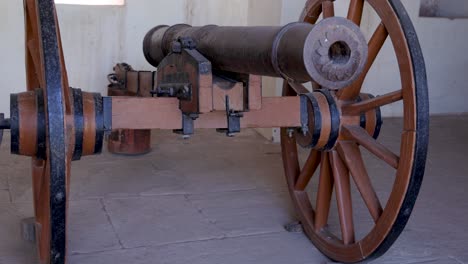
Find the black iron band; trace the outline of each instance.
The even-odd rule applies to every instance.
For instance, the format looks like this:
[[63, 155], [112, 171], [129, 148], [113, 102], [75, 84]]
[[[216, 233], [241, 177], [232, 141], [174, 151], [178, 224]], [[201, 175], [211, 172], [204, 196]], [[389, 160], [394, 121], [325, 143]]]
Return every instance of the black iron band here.
[[[376, 113], [376, 126], [374, 131], [373, 136], [374, 139], [378, 139], [383, 123], [382, 114], [381, 116], [381, 111], [380, 107], [376, 107], [375, 109]], [[376, 98], [372, 95], [369, 95], [370, 99]]]
[[111, 131], [112, 129], [112, 97], [104, 97], [102, 98], [103, 102], [103, 110], [104, 126], [104, 130], [107, 131]]
[[36, 155], [38, 159], [42, 159], [45, 160], [46, 158], [46, 121], [45, 110], [44, 93], [42, 89], [36, 89], [35, 91], [36, 95], [37, 107], [37, 148]]
[[98, 154], [102, 152], [103, 143], [104, 135], [104, 128], [103, 107], [103, 101], [102, 96], [98, 93], [94, 93], [93, 96], [94, 96], [95, 108], [95, 116], [96, 128], [95, 143], [94, 154]]
[[309, 123], [309, 113], [312, 112], [314, 116], [314, 122], [313, 131], [308, 130], [310, 131], [309, 132], [312, 136], [310, 144], [305, 146], [305, 147], [309, 148], [313, 148], [317, 145], [321, 135], [322, 125], [322, 116], [320, 110], [319, 104], [317, 100], [312, 93], [309, 93], [301, 95], [301, 98], [306, 98], [306, 103], [310, 102], [311, 107], [312, 107], [311, 111], [309, 111], [308, 106], [309, 104], [306, 104], [307, 118], [307, 123], [310, 130], [311, 127]]
[[284, 36], [290, 29], [298, 24], [297, 22], [293, 22], [288, 24], [282, 28], [281, 29], [276, 36], [272, 46], [271, 61], [272, 65], [277, 74], [281, 76], [284, 80], [291, 81], [294, 80], [281, 70], [281, 68], [279, 64], [279, 55], [278, 53], [280, 44]]
[[75, 137], [75, 144], [73, 156], [73, 160], [80, 160], [82, 156], [83, 148], [84, 129], [83, 106], [83, 102], [82, 93], [81, 89], [76, 89], [72, 88], [73, 93], [74, 107], [74, 115]]
[[64, 264], [66, 256], [66, 224], [67, 192], [66, 183], [67, 179], [65, 124], [64, 94], [62, 89], [68, 89], [68, 87], [63, 87], [63, 74], [64, 69], [61, 68], [61, 61], [59, 47], [58, 25], [55, 16], [55, 5], [53, 0], [42, 0], [37, 2], [38, 26], [40, 39], [42, 50], [44, 70], [45, 90], [44, 94], [47, 111], [46, 115], [47, 123], [48, 142], [49, 147], [47, 153], [47, 162], [50, 167], [49, 199], [50, 239], [49, 243], [50, 247], [50, 264]]
[[10, 97], [10, 107], [11, 139], [11, 153], [14, 154], [19, 154], [19, 118], [18, 99], [18, 95], [16, 94], [11, 94]]
[[340, 126], [340, 115], [337, 104], [336, 103], [333, 97], [328, 89], [321, 89], [317, 91], [323, 94], [326, 98], [328, 102], [329, 106], [331, 122], [331, 129], [329, 138], [328, 142], [324, 148], [323, 150], [328, 150], [332, 149], [338, 139]]
[[137, 72], [137, 90], [136, 94], [139, 95], [140, 95], [140, 73], [142, 72], [138, 71]]
[[155, 85], [156, 71], [153, 71], [152, 74], [151, 88], [150, 92], [151, 94], [151, 97], [155, 96], [151, 93], [151, 91], [153, 91], [155, 89]]
[[[366, 119], [366, 113], [361, 113], [360, 116], [360, 126], [365, 129], [367, 124]], [[360, 94], [357, 98], [357, 103], [362, 102], [362, 99]]]

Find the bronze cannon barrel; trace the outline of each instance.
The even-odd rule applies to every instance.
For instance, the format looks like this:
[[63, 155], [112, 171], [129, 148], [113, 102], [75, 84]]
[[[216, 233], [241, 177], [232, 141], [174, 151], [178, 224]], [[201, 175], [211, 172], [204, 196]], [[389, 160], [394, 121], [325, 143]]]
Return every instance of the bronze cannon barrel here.
[[367, 54], [367, 47], [364, 37], [356, 26], [346, 19], [332, 18], [326, 19], [316, 25], [305, 23], [292, 23], [282, 27], [267, 26], [257, 27], [227, 27], [212, 25], [201, 27], [193, 27], [183, 24], [172, 26], [158, 26], [149, 31], [144, 40], [143, 49], [145, 57], [150, 64], [156, 67], [172, 50], [173, 43], [181, 38], [190, 38], [196, 45], [196, 49], [210, 61], [214, 69], [231, 72], [278, 77], [300, 82], [304, 82], [313, 80], [324, 86], [332, 88], [341, 88], [349, 84], [351, 80], [356, 78], [357, 73], [362, 71]]

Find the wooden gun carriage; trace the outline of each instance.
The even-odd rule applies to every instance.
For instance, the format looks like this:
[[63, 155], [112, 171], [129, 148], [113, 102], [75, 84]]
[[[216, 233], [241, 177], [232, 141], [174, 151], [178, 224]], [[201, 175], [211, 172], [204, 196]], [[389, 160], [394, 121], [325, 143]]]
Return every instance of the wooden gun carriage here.
[[[231, 137], [244, 128], [260, 128], [281, 127], [281, 144], [285, 173], [291, 196], [305, 233], [319, 250], [331, 259], [344, 262], [357, 262], [378, 257], [387, 251], [402, 231], [412, 211], [423, 178], [428, 139], [428, 109], [427, 86], [424, 62], [415, 31], [407, 14], [399, 0], [366, 0], [381, 20], [368, 42], [360, 29], [364, 0], [351, 0], [347, 18], [335, 17], [333, 0], [308, 0], [299, 22], [280, 27], [192, 27], [188, 25], [158, 26], [151, 30], [144, 39], [144, 53], [148, 62], [158, 68], [148, 97], [115, 97], [86, 92], [69, 86], [54, 2], [50, 0], [25, 0], [27, 88], [25, 92], [11, 95], [11, 118], [1, 120], [1, 129], [11, 129], [11, 153], [31, 157], [37, 243], [41, 263], [62, 264], [66, 262], [67, 205], [69, 194], [72, 161], [101, 152], [106, 132], [117, 129], [169, 129], [187, 137], [196, 134], [196, 129], [216, 129]], [[361, 92], [364, 80], [387, 38], [392, 42], [399, 67], [401, 85], [392, 92], [378, 96]], [[382, 127], [381, 106], [402, 101], [404, 125], [400, 135], [400, 153], [396, 154], [378, 140]], [[384, 207], [372, 184], [362, 158], [361, 149], [365, 149], [393, 169], [394, 179], [388, 200]], [[359, 238], [355, 236], [351, 184], [352, 179], [373, 220], [368, 232]], [[283, 97], [262, 98], [261, 75], [284, 78]], [[327, 226], [333, 192], [336, 196], [340, 227], [337, 233]], [[298, 160], [298, 148], [304, 148], [311, 153], [302, 167]], [[319, 183], [312, 191], [309, 183], [316, 170]], [[306, 89], [305, 82], [313, 82], [313, 91]]]

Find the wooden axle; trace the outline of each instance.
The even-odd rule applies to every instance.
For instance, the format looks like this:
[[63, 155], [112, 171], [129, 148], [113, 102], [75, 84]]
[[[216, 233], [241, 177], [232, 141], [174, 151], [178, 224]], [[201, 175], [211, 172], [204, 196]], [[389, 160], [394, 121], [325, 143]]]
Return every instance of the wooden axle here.
[[[73, 115], [68, 116], [67, 122], [73, 122], [75, 136], [73, 150], [73, 159], [77, 160], [84, 156], [97, 154], [101, 153], [105, 131], [120, 129], [145, 130], [157, 129], [174, 130], [184, 130], [184, 114], [179, 108], [180, 101], [176, 98], [146, 97], [128, 97], [124, 96], [104, 97], [96, 93], [83, 92], [79, 89], [71, 89], [73, 100]], [[295, 133], [298, 144], [304, 147], [320, 150], [330, 150], [335, 147], [342, 125], [356, 125], [366, 129], [369, 135], [377, 139], [382, 122], [379, 107], [357, 116], [343, 116], [339, 110], [339, 104], [333, 95], [323, 90], [319, 90], [314, 92], [298, 96], [274, 97], [267, 97], [262, 99], [262, 107], [257, 110], [246, 111], [237, 116], [240, 128], [262, 128], [285, 127], [291, 128]], [[13, 154], [45, 158], [44, 145], [46, 144], [44, 110], [43, 104], [44, 100], [41, 89], [12, 95], [11, 110], [12, 115], [10, 123], [12, 136], [11, 149]], [[214, 111], [194, 116], [191, 121], [194, 129], [229, 129], [229, 111]], [[357, 101], [371, 99], [371, 95], [361, 94]]]
[[[183, 114], [179, 108], [179, 102], [178, 98], [140, 97], [103, 97], [99, 94], [83, 92], [79, 89], [70, 88], [73, 99], [73, 113], [66, 118], [66, 122], [74, 126], [73, 160], [79, 160], [82, 156], [93, 155], [101, 153], [104, 140], [104, 132], [113, 129], [159, 129], [178, 130], [183, 128]], [[46, 125], [43, 90], [35, 90], [11, 95], [11, 153], [19, 155], [35, 157], [45, 159], [46, 155], [44, 147], [47, 139], [45, 130]], [[296, 127], [301, 127], [300, 97], [263, 98], [262, 109], [244, 112], [240, 122], [240, 128]], [[226, 111], [215, 111], [201, 115], [194, 122], [194, 128], [224, 129], [228, 127], [227, 115]]]
[[[11, 132], [11, 153], [26, 156], [36, 157], [40, 159], [45, 159], [46, 155], [46, 138], [45, 98], [41, 89], [37, 89], [30, 91], [11, 95], [11, 118], [10, 122]], [[101, 153], [104, 139], [104, 128], [103, 101], [100, 94], [94, 93], [83, 92], [79, 89], [70, 88], [73, 99], [73, 114], [66, 119], [74, 128], [74, 133], [73, 160], [78, 160], [83, 156], [93, 155]]]
[[[174, 130], [182, 128], [182, 114], [179, 108], [179, 100], [176, 98], [155, 98], [111, 97], [112, 105], [112, 129], [170, 129]], [[241, 128], [259, 128], [282, 127], [301, 127], [300, 97], [272, 97], [270, 98], [263, 98], [261, 109], [242, 113], [244, 115], [240, 120]], [[227, 128], [226, 111], [216, 111], [199, 115], [194, 123], [196, 129], [205, 129]]]

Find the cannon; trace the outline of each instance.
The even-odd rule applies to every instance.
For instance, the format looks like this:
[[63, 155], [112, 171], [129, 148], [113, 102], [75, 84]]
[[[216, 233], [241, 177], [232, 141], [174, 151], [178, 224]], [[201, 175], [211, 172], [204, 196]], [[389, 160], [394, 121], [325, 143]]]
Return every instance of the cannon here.
[[[25, 0], [27, 88], [25, 92], [11, 95], [11, 111], [9, 120], [1, 116], [0, 129], [11, 129], [11, 153], [32, 158], [32, 174], [37, 246], [41, 263], [66, 264], [67, 209], [72, 162], [82, 157], [101, 153], [106, 132], [119, 129], [169, 129], [188, 138], [196, 134], [196, 129], [216, 129], [231, 137], [244, 128], [281, 127], [281, 145], [285, 176], [296, 212], [306, 234], [318, 250], [333, 260], [350, 263], [376, 258], [386, 252], [401, 233], [411, 214], [423, 178], [428, 142], [428, 95], [424, 61], [415, 30], [400, 0], [367, 0], [381, 21], [368, 42], [360, 29], [364, 0], [351, 0], [346, 18], [335, 17], [333, 0], [308, 0], [299, 22], [280, 27], [191, 27], [187, 25], [159, 26], [150, 31], [144, 39], [143, 51], [149, 63], [158, 68], [148, 97], [115, 97], [86, 92], [69, 86], [55, 7], [53, 0]], [[365, 79], [387, 39], [391, 41], [399, 67], [401, 85], [392, 92], [378, 96], [360, 91]], [[378, 141], [383, 128], [381, 107], [397, 102], [403, 107], [403, 126], [400, 134], [395, 136], [401, 144], [398, 153]], [[392, 171], [393, 179], [388, 187], [388, 200], [383, 204], [364, 164], [362, 149], [383, 162]], [[357, 236], [355, 230], [356, 217], [353, 213], [352, 181], [371, 219], [365, 232]], [[284, 78], [283, 97], [262, 97], [261, 75]], [[332, 209], [331, 202], [334, 193], [339, 226], [335, 230], [329, 223]], [[310, 154], [303, 165], [299, 161], [299, 152], [302, 148]], [[313, 82], [313, 90], [306, 89], [306, 82]], [[318, 184], [310, 184], [317, 177]]]

